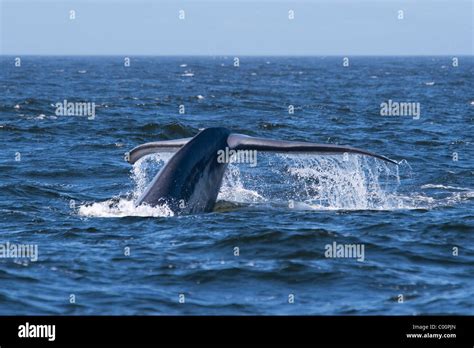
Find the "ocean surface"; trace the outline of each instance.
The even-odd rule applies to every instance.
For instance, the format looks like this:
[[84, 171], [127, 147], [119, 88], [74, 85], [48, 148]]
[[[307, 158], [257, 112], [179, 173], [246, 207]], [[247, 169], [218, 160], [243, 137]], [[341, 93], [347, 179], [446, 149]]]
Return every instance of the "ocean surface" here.
[[[474, 314], [474, 126], [474, 58], [461, 56], [456, 67], [451, 57], [353, 57], [345, 68], [340, 57], [240, 57], [240, 67], [234, 67], [234, 57], [131, 57], [130, 67], [124, 67], [124, 57], [22, 57], [21, 66], [16, 68], [14, 58], [2, 56], [0, 66], [0, 245], [37, 245], [37, 260], [0, 256], [0, 315], [52, 314], [77, 315], [233, 314], [366, 315]], [[223, 126], [237, 132], [260, 137], [349, 145], [384, 155], [398, 162], [398, 166], [362, 156], [295, 155], [258, 153], [258, 165], [230, 164], [214, 213], [174, 217], [166, 207], [135, 207], [133, 202], [171, 154], [150, 155], [132, 166], [124, 161], [124, 153], [145, 142], [194, 136], [201, 128]], [[56, 114], [56, 102], [95, 102], [95, 117]], [[381, 103], [396, 102], [420, 103], [420, 116], [381, 116]], [[327, 247], [335, 244], [363, 247], [364, 257], [326, 257]]]

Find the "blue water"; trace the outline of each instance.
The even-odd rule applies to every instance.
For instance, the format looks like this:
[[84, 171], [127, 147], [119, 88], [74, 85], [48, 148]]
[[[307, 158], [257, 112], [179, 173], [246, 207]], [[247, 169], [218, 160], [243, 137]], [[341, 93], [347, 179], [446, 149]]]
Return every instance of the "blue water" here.
[[[0, 258], [0, 314], [392, 314], [474, 314], [474, 194], [473, 170], [474, 58], [460, 57], [458, 68], [452, 66], [451, 57], [387, 58], [365, 57], [351, 58], [350, 67], [343, 67], [341, 57], [288, 58], [240, 58], [240, 67], [233, 67], [233, 57], [132, 57], [131, 67], [124, 67], [122, 57], [23, 57], [21, 67], [14, 67], [14, 57], [1, 57], [0, 84], [0, 190], [0, 243], [37, 244], [39, 260]], [[170, 155], [151, 155], [132, 167], [123, 160], [123, 153], [144, 142], [193, 136], [200, 128], [222, 125], [240, 133], [264, 137], [350, 145], [384, 155], [401, 163], [397, 166], [359, 156], [340, 157], [268, 154], [259, 153], [257, 167], [237, 163], [230, 166], [214, 213], [189, 216], [169, 216], [165, 208], [134, 208], [133, 201]], [[55, 115], [55, 103], [64, 101], [96, 102], [96, 118]], [[380, 116], [380, 104], [388, 100], [421, 103], [421, 116]], [[325, 246], [334, 243], [364, 245], [365, 261], [348, 258], [325, 258]], [[295, 105], [295, 114], [288, 114], [288, 105]], [[179, 105], [185, 105], [185, 114], [179, 114]]]

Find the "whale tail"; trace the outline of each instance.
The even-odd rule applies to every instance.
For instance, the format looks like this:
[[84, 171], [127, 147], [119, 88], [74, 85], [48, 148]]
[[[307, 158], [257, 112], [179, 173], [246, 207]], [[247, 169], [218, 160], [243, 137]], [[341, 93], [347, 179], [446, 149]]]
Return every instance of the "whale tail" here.
[[219, 160], [218, 153], [227, 149], [232, 150], [251, 150], [277, 152], [336, 154], [353, 153], [373, 157], [396, 164], [393, 160], [362, 150], [346, 146], [266, 139], [231, 133], [227, 128], [208, 128], [191, 138], [153, 142], [138, 146], [126, 154], [125, 158], [130, 163], [134, 163], [144, 156], [154, 153], [163, 152], [175, 152], [165, 166], [156, 174], [154, 178], [138, 199], [135, 205], [146, 204], [153, 206], [164, 203], [177, 214], [186, 214], [212, 211], [216, 201], [227, 165], [226, 161]]
[[[302, 153], [333, 154], [342, 154], [349, 153], [374, 157], [381, 160], [395, 164], [399, 163], [386, 157], [367, 151], [348, 146], [335, 145], [329, 144], [320, 144], [297, 141], [287, 141], [261, 138], [232, 133], [228, 136], [227, 141], [229, 149], [238, 150], [255, 150], [265, 152]], [[182, 138], [182, 139], [159, 141], [146, 143], [138, 146], [125, 154], [126, 161], [133, 164], [141, 158], [150, 154], [164, 152], [176, 152], [193, 138]]]

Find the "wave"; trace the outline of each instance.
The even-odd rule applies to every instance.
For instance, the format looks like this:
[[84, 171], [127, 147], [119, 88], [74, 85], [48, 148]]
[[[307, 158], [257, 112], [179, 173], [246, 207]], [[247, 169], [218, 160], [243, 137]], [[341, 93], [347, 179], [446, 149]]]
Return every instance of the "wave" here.
[[137, 128], [139, 132], [150, 133], [156, 132], [157, 138], [165, 140], [169, 139], [184, 138], [194, 136], [198, 130], [192, 127], [186, 126], [178, 122], [175, 122], [166, 124], [154, 123], [148, 123]]
[[423, 189], [438, 189], [453, 190], [470, 191], [470, 189], [468, 188], [459, 187], [453, 186], [449, 186], [438, 184], [426, 184], [420, 187]]

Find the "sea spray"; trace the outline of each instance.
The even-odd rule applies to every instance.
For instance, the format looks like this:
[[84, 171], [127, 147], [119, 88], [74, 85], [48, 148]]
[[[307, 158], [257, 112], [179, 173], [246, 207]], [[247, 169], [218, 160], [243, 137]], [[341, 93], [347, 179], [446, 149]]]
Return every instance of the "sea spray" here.
[[[257, 167], [252, 168], [234, 163], [228, 165], [217, 200], [248, 204], [263, 205], [262, 209], [285, 206], [298, 210], [397, 210], [430, 209], [434, 207], [450, 205], [472, 198], [472, 188], [460, 193], [449, 193], [444, 197], [434, 197], [403, 184], [400, 176], [412, 177], [411, 166], [404, 160], [397, 166], [364, 156], [356, 155], [345, 156], [302, 154], [265, 154]], [[143, 157], [133, 165], [130, 176], [134, 184], [133, 190], [125, 195], [101, 202], [81, 205], [78, 210], [79, 215], [89, 217], [113, 217], [136, 216], [166, 217], [174, 215], [166, 205], [154, 207], [143, 205], [136, 207], [134, 202], [141, 194], [153, 178], [171, 157], [172, 153], [159, 153]], [[420, 189], [426, 190], [433, 186], [425, 186]]]

